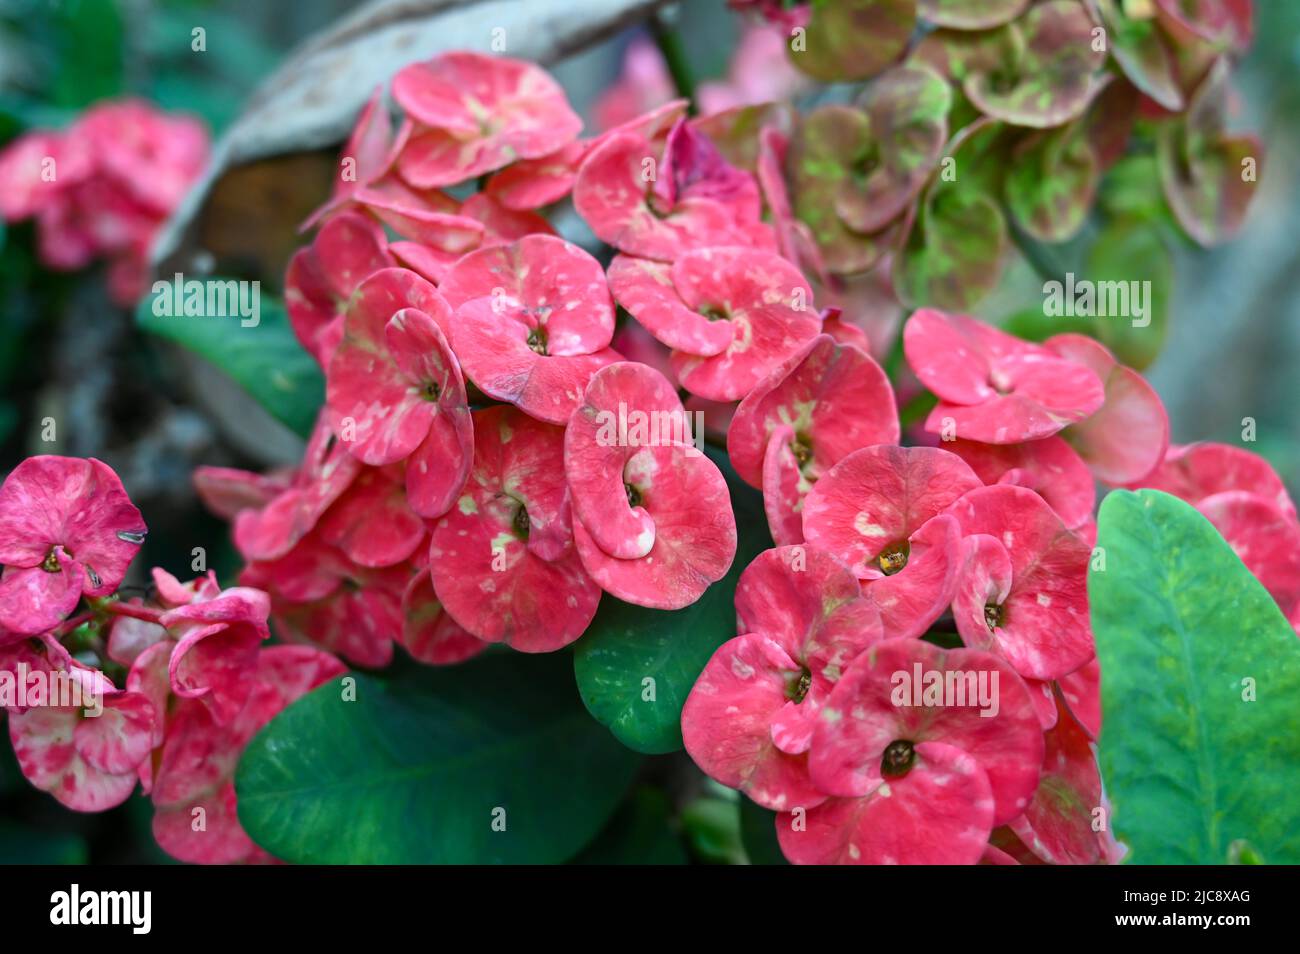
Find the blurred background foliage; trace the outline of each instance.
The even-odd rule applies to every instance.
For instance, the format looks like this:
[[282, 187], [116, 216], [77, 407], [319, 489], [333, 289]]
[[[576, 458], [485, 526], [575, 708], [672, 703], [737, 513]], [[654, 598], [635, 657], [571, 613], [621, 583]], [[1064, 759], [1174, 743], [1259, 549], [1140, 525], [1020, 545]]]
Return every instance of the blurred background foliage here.
[[[193, 402], [192, 366], [175, 361], [176, 352], [136, 330], [125, 312], [107, 305], [100, 274], [53, 274], [36, 265], [32, 224], [0, 227], [0, 474], [33, 452], [102, 457], [117, 470], [150, 523], [149, 541], [128, 582], [140, 586], [152, 564], [186, 575], [194, 547], [203, 547], [220, 577], [229, 580], [238, 565], [223, 524], [203, 513], [194, 498], [188, 476], [197, 463], [258, 467], [295, 456], [295, 437], [277, 431], [253, 447], [230, 436]], [[1225, 246], [1205, 251], [1184, 240], [1174, 244], [1169, 337], [1147, 373], [1169, 408], [1175, 442], [1207, 439], [1241, 443], [1243, 418], [1255, 419], [1258, 450], [1275, 464], [1295, 494], [1300, 493], [1300, 57], [1300, 1], [1258, 0], [1256, 43], [1235, 76], [1243, 110], [1234, 125], [1258, 131], [1268, 150], [1260, 193], [1241, 238]], [[202, 117], [216, 137], [233, 121], [246, 97], [296, 43], [358, 4], [340, 0], [0, 0], [0, 145], [30, 127], [66, 127], [81, 109], [101, 99], [133, 94]], [[102, 816], [69, 812], [22, 780], [9, 745], [0, 743], [0, 863], [168, 862], [149, 834], [151, 806], [139, 797]], [[622, 843], [652, 838], [665, 860], [735, 861], [744, 854], [740, 838], [752, 819], [741, 819], [734, 793], [711, 789], [674, 815], [657, 790], [637, 789], [585, 860], [603, 860]], [[683, 5], [679, 33], [691, 72], [699, 79], [723, 77], [738, 25], [720, 0], [691, 0]], [[627, 32], [562, 63], [555, 72], [587, 119], [595, 98], [619, 75]], [[1042, 304], [1042, 278], [1027, 261], [1012, 262], [1000, 287], [977, 310], [1001, 324]], [[1077, 244], [1057, 250], [1060, 263], [1083, 253], [1094, 230]], [[42, 441], [42, 422], [52, 416], [58, 425], [56, 441]], [[205, 29], [205, 51], [191, 49], [196, 26]], [[654, 759], [669, 778], [672, 756]]]

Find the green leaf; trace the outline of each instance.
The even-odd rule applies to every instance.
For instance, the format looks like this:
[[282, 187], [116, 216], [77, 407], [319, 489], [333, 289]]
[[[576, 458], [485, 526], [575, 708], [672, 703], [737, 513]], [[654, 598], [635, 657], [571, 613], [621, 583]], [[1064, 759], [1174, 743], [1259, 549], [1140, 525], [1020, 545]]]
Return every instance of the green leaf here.
[[419, 669], [389, 682], [363, 675], [339, 677], [356, 679], [356, 701], [344, 701], [339, 678], [317, 689], [279, 714], [247, 747], [236, 776], [240, 820], [252, 839], [274, 855], [292, 862], [396, 864], [561, 863], [573, 857], [598, 832], [616, 808], [641, 761], [590, 720], [574, 695], [567, 657], [562, 654], [532, 656], [511, 652], [491, 652], [465, 665], [444, 669]]
[[835, 0], [835, 2], [814, 4], [806, 32], [806, 49], [792, 42], [790, 46], [791, 61], [800, 69], [817, 80], [828, 82], [866, 79], [878, 73], [897, 59], [905, 50], [916, 23], [916, 0]]
[[1099, 174], [1098, 164], [1091, 145], [1083, 134], [1082, 122], [1077, 122], [1032, 136], [1016, 148], [1015, 159], [1006, 178], [1006, 197], [1008, 206], [1022, 229], [1040, 241], [1056, 243], [1068, 240], [1082, 228], [1095, 196]]
[[115, 0], [62, 0], [49, 6], [48, 17], [58, 63], [48, 99], [60, 107], [80, 108], [121, 93], [124, 79], [125, 39], [124, 23]]
[[1111, 492], [1100, 509], [1098, 543], [1105, 556], [1104, 570], [1094, 566], [1089, 576], [1089, 601], [1102, 678], [1103, 729], [1098, 749], [1116, 835], [1131, 847], [1131, 860], [1138, 864], [1225, 863], [1233, 843], [1243, 839], [1272, 863], [1300, 863], [1300, 724], [1295, 703], [1300, 696], [1300, 641], [1264, 588], [1252, 576], [1212, 525], [1191, 506], [1161, 491]]
[[1168, 330], [1169, 300], [1175, 277], [1173, 260], [1158, 231], [1149, 224], [1137, 220], [1115, 219], [1101, 232], [1087, 255], [1085, 270], [1086, 278], [1094, 282], [1100, 299], [1103, 289], [1111, 287], [1108, 283], [1119, 282], [1129, 289], [1141, 291], [1146, 313], [1140, 321], [1135, 314], [1096, 318], [1094, 324], [1096, 337], [1109, 347], [1122, 363], [1139, 370], [1147, 368], [1161, 352]]
[[[143, 298], [137, 308], [136, 320], [141, 328], [177, 343], [208, 360], [246, 390], [270, 414], [304, 437], [309, 435], [324, 399], [324, 378], [317, 363], [297, 342], [282, 303], [261, 295], [258, 323], [244, 328], [242, 318], [169, 314], [174, 308], [172, 285], [168, 283], [166, 292]], [[229, 280], [209, 278], [204, 287], [211, 288]], [[163, 315], [155, 314], [155, 299], [159, 310]]]
[[686, 806], [682, 813], [682, 824], [695, 856], [708, 864], [744, 864], [747, 859], [741, 838], [738, 797], [736, 791], [717, 786], [719, 793], [700, 797]]
[[739, 480], [722, 452], [707, 447], [706, 451], [727, 478], [739, 535], [737, 554], [728, 573], [691, 606], [675, 611], [654, 610], [627, 604], [606, 595], [590, 628], [575, 645], [574, 666], [581, 697], [593, 716], [627, 746], [643, 753], [666, 753], [682, 748], [680, 714], [687, 695], [717, 646], [736, 635], [734, 592], [741, 572], [758, 553], [772, 546], [760, 493]]
[[1007, 28], [1016, 36], [1017, 57], [967, 75], [963, 85], [967, 97], [987, 115], [1014, 125], [1041, 128], [1057, 127], [1081, 115], [1101, 85], [1100, 71], [1107, 55], [1095, 46], [1092, 33], [1094, 25], [1084, 5], [1074, 0], [1050, 0], [1033, 7]]
[[662, 791], [641, 785], [633, 791], [597, 838], [572, 863], [588, 865], [686, 865], [688, 859], [679, 837], [670, 824], [671, 804]]

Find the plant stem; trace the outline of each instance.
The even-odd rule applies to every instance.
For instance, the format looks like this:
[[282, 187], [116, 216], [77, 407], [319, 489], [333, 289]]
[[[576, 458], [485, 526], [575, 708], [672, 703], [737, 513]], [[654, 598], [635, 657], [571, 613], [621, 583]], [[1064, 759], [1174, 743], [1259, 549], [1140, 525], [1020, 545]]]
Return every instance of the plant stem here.
[[696, 84], [680, 35], [669, 23], [662, 12], [658, 12], [650, 18], [649, 29], [666, 64], [679, 96], [688, 99], [688, 113], [693, 116], [697, 112], [695, 100]]
[[163, 611], [159, 609], [154, 609], [140, 605], [127, 603], [115, 600], [106, 600], [95, 607], [97, 611], [110, 615], [124, 616], [153, 623], [158, 623]]

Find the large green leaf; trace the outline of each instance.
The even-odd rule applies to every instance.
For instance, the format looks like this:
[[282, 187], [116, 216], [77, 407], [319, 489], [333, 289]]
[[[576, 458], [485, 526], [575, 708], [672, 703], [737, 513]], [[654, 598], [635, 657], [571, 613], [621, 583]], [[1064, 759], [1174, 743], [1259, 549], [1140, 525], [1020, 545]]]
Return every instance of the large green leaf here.
[[1099, 747], [1103, 777], [1112, 806], [1114, 829], [1138, 864], [1227, 863], [1232, 842], [1244, 839], [1269, 862], [1300, 862], [1300, 644], [1276, 605], [1211, 524], [1190, 505], [1157, 490], [1111, 492], [1100, 509], [1098, 544], [1104, 554], [1104, 570], [1096, 558], [1088, 579], [1091, 614], [1102, 675], [1103, 727]]
[[621, 800], [640, 761], [591, 720], [575, 696], [567, 657], [493, 652], [460, 667], [418, 670], [388, 683], [368, 676], [339, 677], [356, 679], [355, 700], [347, 702], [339, 679], [318, 688], [277, 716], [247, 747], [236, 777], [240, 820], [253, 840], [276, 856], [297, 863], [560, 863], [574, 856], [603, 826]]
[[[303, 436], [309, 435], [324, 398], [324, 379], [318, 365], [297, 341], [281, 303], [261, 294], [257, 324], [245, 327], [240, 317], [193, 316], [155, 313], [155, 295], [142, 298], [137, 310], [137, 322], [143, 329], [175, 342], [203, 357], [230, 376], [273, 416]], [[168, 312], [166, 305], [172, 293], [169, 285], [158, 311]]]
[[716, 648], [737, 634], [733, 594], [741, 572], [757, 554], [773, 545], [768, 531], [760, 493], [739, 480], [722, 453], [709, 448], [708, 453], [722, 469], [730, 490], [739, 538], [737, 554], [728, 575], [708, 589], [696, 603], [677, 611], [652, 610], [624, 603], [606, 595], [591, 626], [575, 646], [574, 663], [579, 689], [591, 714], [627, 746], [645, 753], [665, 753], [681, 749], [680, 711], [695, 681]]

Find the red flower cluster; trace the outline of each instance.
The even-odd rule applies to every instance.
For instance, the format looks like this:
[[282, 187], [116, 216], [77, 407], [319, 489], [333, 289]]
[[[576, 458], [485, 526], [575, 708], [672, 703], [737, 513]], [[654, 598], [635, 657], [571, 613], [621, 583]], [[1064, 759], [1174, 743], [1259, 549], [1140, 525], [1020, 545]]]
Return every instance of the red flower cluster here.
[[1100, 732], [1099, 684], [1088, 611], [1086, 579], [1094, 538], [1095, 482], [1163, 488], [1196, 504], [1221, 530], [1291, 618], [1297, 615], [1296, 513], [1278, 477], [1259, 457], [1217, 444], [1167, 450], [1169, 422], [1151, 387], [1091, 339], [1067, 334], [1033, 345], [966, 317], [921, 309], [904, 327], [905, 354], [916, 376], [940, 399], [924, 425], [939, 446], [898, 447], [899, 424], [889, 383], [869, 356], [822, 335], [743, 399], [727, 433], [732, 460], [743, 478], [762, 489], [777, 547], [747, 567], [735, 597], [740, 635], [717, 649], [686, 702], [681, 721], [687, 750], [706, 773], [776, 812], [780, 846], [799, 863], [1091, 863], [1113, 859], [1116, 848], [1105, 828], [1100, 779], [1089, 742]]
[[[234, 769], [246, 744], [283, 706], [344, 669], [331, 655], [307, 647], [261, 647], [268, 634], [268, 595], [245, 587], [222, 590], [212, 574], [185, 585], [156, 567], [151, 600], [124, 602], [113, 596], [146, 535], [145, 524], [113, 471], [100, 461], [47, 456], [27, 459], [0, 486], [0, 560], [6, 568], [0, 583], [0, 703], [8, 713], [9, 733], [21, 770], [33, 784], [78, 811], [101, 811], [123, 802], [140, 784], [155, 804], [154, 833], [161, 847], [180, 860], [199, 862], [270, 860], [242, 831], [235, 812]], [[68, 618], [84, 599], [84, 610]]]
[[67, 131], [30, 131], [0, 151], [0, 217], [10, 222], [36, 218], [40, 259], [48, 267], [61, 270], [79, 270], [99, 258], [109, 259], [108, 284], [114, 301], [130, 306], [146, 288], [148, 250], [159, 227], [177, 206], [208, 160], [208, 133], [199, 121], [183, 116], [168, 116], [140, 100], [105, 102], [86, 111]]
[[[383, 666], [395, 641], [426, 663], [455, 663], [498, 641], [528, 652], [553, 651], [576, 640], [592, 621], [602, 591], [643, 606], [680, 609], [726, 573], [737, 546], [734, 520], [721, 472], [694, 444], [700, 436], [678, 394], [679, 387], [701, 401], [736, 402], [815, 339], [823, 324], [801, 272], [778, 254], [755, 175], [732, 164], [675, 101], [585, 141], [561, 89], [535, 65], [470, 53], [450, 53], [400, 71], [391, 89], [406, 118], [395, 128], [376, 93], [344, 150], [336, 194], [309, 222], [320, 230], [289, 266], [287, 304], [296, 335], [326, 370], [326, 405], [302, 466], [286, 479], [203, 468], [197, 484], [213, 508], [234, 520], [236, 543], [249, 564], [242, 581], [267, 590], [280, 632], [334, 650], [360, 665]], [[592, 231], [619, 251], [607, 270], [584, 249], [557, 236], [535, 209], [569, 197]], [[613, 349], [617, 302], [633, 315], [619, 335], [642, 365]], [[442, 189], [473, 180], [481, 187], [463, 200]]]

